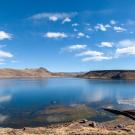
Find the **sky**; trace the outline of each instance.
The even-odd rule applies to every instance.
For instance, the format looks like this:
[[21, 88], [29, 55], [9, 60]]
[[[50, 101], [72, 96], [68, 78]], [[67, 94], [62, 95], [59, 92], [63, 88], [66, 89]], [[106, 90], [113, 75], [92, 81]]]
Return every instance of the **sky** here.
[[95, 70], [118, 69], [135, 69], [135, 0], [21, 0], [23, 1], [15, 0], [0, 0], [0, 68], [15, 68], [19, 69], [28, 68], [33, 68], [44, 67], [51, 71], [56, 72], [73, 72]]

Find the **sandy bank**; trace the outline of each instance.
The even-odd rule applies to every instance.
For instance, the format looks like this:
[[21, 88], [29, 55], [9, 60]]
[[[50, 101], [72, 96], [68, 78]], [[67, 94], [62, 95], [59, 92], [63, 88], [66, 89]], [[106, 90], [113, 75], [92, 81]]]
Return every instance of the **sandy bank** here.
[[135, 133], [135, 122], [124, 117], [120, 117], [116, 120], [110, 121], [102, 123], [98, 123], [90, 121], [84, 120], [77, 121], [61, 124], [52, 125], [48, 127], [40, 127], [32, 128], [26, 127], [22, 129], [3, 128], [0, 129], [0, 135], [134, 135]]

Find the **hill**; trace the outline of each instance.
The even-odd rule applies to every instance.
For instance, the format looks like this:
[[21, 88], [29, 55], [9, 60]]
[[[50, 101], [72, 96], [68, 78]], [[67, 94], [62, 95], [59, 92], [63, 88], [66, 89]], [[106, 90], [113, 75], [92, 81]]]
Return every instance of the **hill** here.
[[92, 71], [85, 73], [81, 75], [77, 75], [77, 77], [83, 78], [96, 79], [121, 79], [130, 80], [134, 80], [135, 78], [135, 70], [102, 70], [100, 71]]

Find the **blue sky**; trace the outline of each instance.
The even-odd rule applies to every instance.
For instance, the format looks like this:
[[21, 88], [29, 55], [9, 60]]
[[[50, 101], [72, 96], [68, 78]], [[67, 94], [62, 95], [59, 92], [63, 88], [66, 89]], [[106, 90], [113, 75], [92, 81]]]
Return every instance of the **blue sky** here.
[[67, 72], [110, 69], [135, 69], [135, 1], [133, 0], [64, 0], [24, 0], [20, 1], [16, 0], [1, 0], [0, 9], [0, 68], [30, 68], [45, 67], [51, 71], [65, 71]]

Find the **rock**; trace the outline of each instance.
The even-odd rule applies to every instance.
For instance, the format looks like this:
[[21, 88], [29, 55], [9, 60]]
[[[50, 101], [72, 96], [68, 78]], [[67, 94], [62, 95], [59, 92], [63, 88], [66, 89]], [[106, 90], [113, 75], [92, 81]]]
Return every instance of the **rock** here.
[[83, 119], [78, 122], [80, 123], [85, 123], [89, 121], [85, 119], [84, 119]]
[[89, 126], [95, 128], [97, 126], [96, 122], [93, 122], [89, 123]]
[[120, 129], [127, 132], [131, 132], [133, 130], [125, 128], [124, 128]]
[[117, 124], [119, 125], [115, 126], [115, 128], [124, 128], [126, 126], [122, 124]]
[[23, 130], [24, 131], [27, 129], [24, 127]]

